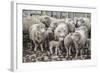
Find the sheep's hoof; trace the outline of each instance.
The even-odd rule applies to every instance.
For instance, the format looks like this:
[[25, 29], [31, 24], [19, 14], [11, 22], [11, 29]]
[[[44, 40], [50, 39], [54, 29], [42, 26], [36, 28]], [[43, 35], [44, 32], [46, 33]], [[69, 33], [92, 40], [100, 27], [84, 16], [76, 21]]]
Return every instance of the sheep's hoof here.
[[85, 59], [85, 58], [82, 54], [80, 57], [81, 60]]
[[75, 60], [78, 59], [78, 56], [75, 56], [74, 60], [75, 58]]

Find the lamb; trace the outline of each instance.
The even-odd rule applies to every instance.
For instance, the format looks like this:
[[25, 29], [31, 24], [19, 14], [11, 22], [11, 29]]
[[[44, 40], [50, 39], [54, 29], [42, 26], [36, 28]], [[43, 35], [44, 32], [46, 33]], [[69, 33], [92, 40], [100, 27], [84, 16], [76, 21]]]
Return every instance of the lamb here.
[[53, 54], [53, 48], [55, 48], [55, 53], [57, 56], [57, 53], [62, 54], [60, 52], [59, 45], [60, 47], [60, 43], [57, 41], [50, 41], [49, 44], [50, 47], [49, 48], [51, 54]]
[[30, 25], [29, 32], [30, 38], [33, 42], [35, 45], [34, 51], [36, 51], [39, 45], [41, 47], [41, 51], [43, 51], [43, 45], [45, 33], [45, 25], [43, 24], [35, 24], [31, 26]]

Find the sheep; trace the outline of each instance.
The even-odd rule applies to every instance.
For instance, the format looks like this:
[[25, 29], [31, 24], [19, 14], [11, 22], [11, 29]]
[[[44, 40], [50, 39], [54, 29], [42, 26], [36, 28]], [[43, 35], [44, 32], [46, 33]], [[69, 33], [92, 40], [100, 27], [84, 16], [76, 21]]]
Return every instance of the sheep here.
[[61, 23], [59, 22], [63, 22], [62, 18], [61, 20], [59, 19], [55, 19], [55, 20], [51, 22], [50, 26], [47, 28], [46, 33], [47, 39], [48, 37], [50, 41], [52, 39], [53, 40], [54, 36], [53, 38], [54, 34], [54, 31], [58, 25], [59, 24]]
[[60, 54], [61, 54], [60, 50], [60, 46], [63, 50], [63, 47], [62, 42], [66, 34], [68, 34], [68, 29], [65, 23], [59, 23], [59, 24], [55, 30], [54, 31], [54, 40], [51, 40], [49, 43], [49, 47], [51, 55], [53, 52], [53, 50], [51, 49], [55, 48], [55, 54], [59, 53]]
[[35, 24], [31, 26], [30, 25], [29, 31], [30, 39], [34, 42], [35, 46], [34, 50], [35, 52], [40, 44], [41, 50], [42, 52], [43, 50], [43, 45], [45, 33], [45, 25], [43, 24]]
[[60, 48], [59, 50], [60, 43], [57, 41], [53, 41], [55, 40], [49, 42], [49, 44], [50, 47], [49, 48], [51, 54], [53, 54], [53, 48], [56, 48], [54, 49], [55, 51], [56, 56], [58, 52], [60, 55]]
[[89, 38], [87, 38], [85, 46], [85, 53], [86, 55], [90, 55], [91, 53], [90, 54], [91, 48], [91, 39]]
[[75, 32], [75, 25], [73, 20], [72, 19], [68, 19], [70, 20], [67, 22], [68, 30], [69, 28], [69, 33]]
[[78, 17], [77, 24], [76, 23], [77, 27], [84, 26], [86, 26], [88, 30], [88, 37], [91, 38], [91, 26], [90, 19], [89, 18], [81, 17], [79, 19]]
[[67, 52], [67, 57], [71, 55], [71, 49], [72, 49], [74, 45], [73, 46], [73, 41], [71, 35], [72, 37], [72, 33], [69, 33], [64, 39], [64, 45]]
[[28, 16], [22, 19], [23, 29], [24, 32], [28, 32], [28, 31], [31, 25], [32, 26], [34, 24], [40, 24], [41, 23], [38, 17], [32, 16]]
[[[68, 26], [67, 28], [66, 23], [59, 23], [59, 24], [54, 31], [54, 40], [58, 42], [59, 44], [59, 48], [61, 49], [57, 49], [59, 50], [62, 49], [63, 50], [64, 49], [64, 45], [63, 42], [65, 37], [68, 33]], [[56, 50], [56, 55], [57, 53], [57, 52]], [[57, 46], [57, 48], [58, 48], [58, 47]], [[60, 53], [60, 52], [59, 51], [59, 53]]]
[[68, 25], [67, 27], [66, 23], [59, 23], [59, 24], [55, 30], [54, 31], [54, 35], [55, 39], [60, 40], [58, 41], [63, 41], [65, 36], [67, 35], [69, 31], [68, 30]]
[[74, 17], [73, 19], [76, 29], [78, 27], [77, 23], [79, 19], [78, 17]]
[[24, 20], [22, 20], [23, 26], [23, 31], [28, 31], [30, 26], [34, 25], [35, 24], [39, 24], [43, 23], [46, 27], [47, 28], [48, 28], [52, 21], [56, 19], [53, 18], [45, 15], [43, 16], [39, 16], [31, 15], [33, 16], [28, 16], [22, 19]]
[[73, 34], [71, 35], [73, 36], [71, 36], [74, 43], [75, 44], [76, 54], [75, 58], [77, 58], [79, 51], [80, 49], [80, 54], [82, 59], [82, 54], [84, 49], [87, 38], [87, 28], [84, 26], [80, 26], [82, 27], [77, 28]]
[[43, 22], [41, 23], [45, 24], [46, 28], [48, 28], [52, 22], [56, 20], [56, 18], [53, 18], [49, 16], [45, 15], [44, 16], [40, 16], [39, 18], [40, 22]]
[[54, 19], [51, 23], [49, 27], [49, 29], [50, 27], [53, 32], [55, 29], [60, 23], [65, 22], [65, 19]]
[[53, 40], [54, 40], [54, 33], [51, 28], [48, 28], [45, 33], [46, 40], [50, 41]]
[[89, 18], [81, 17], [79, 18], [78, 18], [76, 23], [78, 27], [82, 26], [83, 25], [88, 26], [86, 27], [90, 28], [90, 22]]
[[50, 50], [48, 49], [49, 47], [49, 42], [53, 40], [54, 40], [54, 32], [50, 29], [52, 28], [47, 28], [47, 30], [45, 32], [45, 38], [44, 36], [45, 40], [45, 47], [48, 52]]

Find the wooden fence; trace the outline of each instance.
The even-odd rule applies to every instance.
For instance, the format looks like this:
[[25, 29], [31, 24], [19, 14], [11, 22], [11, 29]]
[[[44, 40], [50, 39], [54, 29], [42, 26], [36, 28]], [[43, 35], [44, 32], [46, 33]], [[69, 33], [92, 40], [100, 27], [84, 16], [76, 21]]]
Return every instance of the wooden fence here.
[[39, 16], [43, 15], [47, 15], [55, 18], [61, 18], [59, 19], [64, 18], [69, 18], [80, 17], [84, 17], [91, 18], [91, 14], [90, 13], [76, 12], [69, 12], [55, 11], [48, 11], [34, 10], [23, 10], [23, 17], [30, 15], [41, 15]]

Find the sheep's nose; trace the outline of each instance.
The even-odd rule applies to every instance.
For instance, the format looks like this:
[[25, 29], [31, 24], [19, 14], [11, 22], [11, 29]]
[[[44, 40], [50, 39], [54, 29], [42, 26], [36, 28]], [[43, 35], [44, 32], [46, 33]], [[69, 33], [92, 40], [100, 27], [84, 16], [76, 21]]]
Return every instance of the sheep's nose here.
[[45, 31], [45, 29], [42, 29], [41, 32], [44, 33]]
[[52, 32], [49, 32], [49, 36], [53, 35], [52, 34]]
[[63, 33], [59, 35], [61, 36], [59, 37], [64, 37], [66, 35]]
[[65, 39], [63, 37], [59, 37], [59, 41], [61, 42]]

